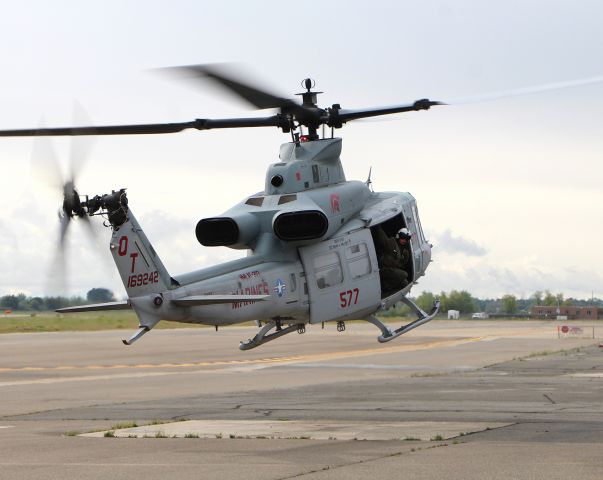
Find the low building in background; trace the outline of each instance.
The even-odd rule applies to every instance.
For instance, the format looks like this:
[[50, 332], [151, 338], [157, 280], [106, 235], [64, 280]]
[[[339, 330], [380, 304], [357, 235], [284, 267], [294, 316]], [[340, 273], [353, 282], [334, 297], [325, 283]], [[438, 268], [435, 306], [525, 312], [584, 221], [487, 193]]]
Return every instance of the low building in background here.
[[559, 317], [565, 317], [569, 320], [578, 319], [588, 319], [595, 320], [603, 317], [603, 309], [595, 306], [532, 306], [530, 310], [530, 315], [532, 318], [549, 319], [556, 319]]

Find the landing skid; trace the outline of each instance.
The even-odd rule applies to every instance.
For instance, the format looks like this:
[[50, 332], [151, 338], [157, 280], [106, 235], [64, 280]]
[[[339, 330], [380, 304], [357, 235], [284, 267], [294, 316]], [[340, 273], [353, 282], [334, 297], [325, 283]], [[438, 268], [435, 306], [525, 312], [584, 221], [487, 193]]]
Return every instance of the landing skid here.
[[152, 329], [159, 321], [159, 318], [151, 317], [152, 318], [146, 317], [148, 318], [144, 318], [145, 324], [139, 326], [138, 330], [128, 339], [122, 339], [123, 345], [131, 345]]
[[150, 330], [151, 329], [147, 326], [141, 326], [136, 332], [130, 339], [126, 340], [127, 339], [122, 339], [123, 344], [126, 345], [130, 345], [132, 344]]
[[428, 313], [425, 312], [409, 299], [403, 296], [400, 300], [410, 307], [419, 316], [416, 320], [393, 331], [387, 326], [373, 315], [365, 319], [367, 322], [371, 323], [380, 329], [383, 334], [378, 337], [378, 341], [382, 343], [390, 341], [409, 331], [426, 323], [433, 319], [438, 312], [440, 307], [440, 300], [435, 301], [431, 311]]
[[[239, 346], [240, 350], [248, 350], [259, 346], [270, 341], [285, 335], [294, 331], [298, 331], [298, 333], [305, 333], [305, 324], [296, 324], [290, 325], [286, 328], [282, 328], [280, 321], [270, 321], [257, 333], [253, 339], [250, 339], [246, 342], [241, 342]], [[274, 328], [276, 330], [272, 333], [268, 334], [268, 332]]]

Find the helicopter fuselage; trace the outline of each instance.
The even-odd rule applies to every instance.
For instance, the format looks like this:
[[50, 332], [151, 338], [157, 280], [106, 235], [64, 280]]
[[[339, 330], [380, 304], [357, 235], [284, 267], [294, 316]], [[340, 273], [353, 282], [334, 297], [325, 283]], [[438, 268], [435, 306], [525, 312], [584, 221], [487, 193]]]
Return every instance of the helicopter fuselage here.
[[[206, 247], [222, 246], [249, 251], [246, 257], [181, 275], [170, 276], [130, 209], [124, 189], [80, 202], [84, 210], [94, 213], [99, 209], [107, 215], [112, 231], [110, 249], [128, 295], [128, 301], [93, 306], [68, 308], [62, 311], [133, 308], [140, 321], [139, 331], [126, 343], [130, 344], [163, 320], [220, 326], [256, 320], [267, 324], [253, 340], [241, 345], [242, 349], [252, 348], [296, 329], [302, 333], [306, 324], [338, 322], [338, 328], [344, 328], [344, 320], [365, 319], [382, 330], [380, 341], [387, 341], [431, 319], [438, 312], [438, 303], [429, 315], [417, 307], [405, 296], [424, 273], [431, 260], [431, 245], [425, 238], [419, 219], [416, 202], [410, 193], [371, 191], [370, 182], [346, 181], [340, 159], [341, 139], [333, 138], [305, 142], [295, 141], [281, 146], [279, 162], [269, 165], [264, 191], [245, 198], [222, 215], [200, 220], [195, 231], [198, 241]], [[407, 303], [418, 315], [418, 320], [393, 332], [373, 316], [400, 301]], [[395, 236], [402, 229], [407, 237], [405, 242]], [[268, 336], [269, 328], [277, 330]]]
[[[407, 294], [418, 278], [423, 275], [431, 257], [431, 245], [425, 241], [419, 224], [414, 197], [407, 193], [370, 193], [365, 208], [340, 227], [336, 234], [322, 241], [293, 246], [277, 239], [269, 246], [259, 243], [248, 257], [170, 278], [171, 285], [160, 292], [163, 300], [159, 306], [153, 303], [153, 287], [158, 284], [154, 277], [164, 277], [163, 267], [157, 268], [142, 254], [133, 258], [128, 246], [144, 251], [146, 239], [132, 239], [129, 235], [141, 235], [135, 226], [129, 234], [129, 223], [114, 231], [111, 246], [119, 267], [121, 258], [125, 259], [125, 268], [119, 268], [132, 305], [136, 311], [166, 320], [213, 325], [228, 325], [254, 320], [276, 320], [293, 324], [317, 323], [362, 318], [389, 308]], [[405, 225], [413, 235], [409, 247], [411, 260], [407, 267], [409, 277], [407, 283], [400, 285], [398, 290], [386, 296], [381, 287], [379, 257], [370, 229], [383, 228], [392, 235]], [[186, 306], [185, 300], [179, 304], [179, 299], [215, 296], [240, 296], [238, 300], [221, 303], [209, 303]], [[265, 296], [262, 300], [244, 299], [250, 296]], [[271, 203], [276, 198], [267, 198], [266, 203]], [[136, 221], [130, 212], [131, 222]], [[279, 255], [274, 254], [279, 245]]]

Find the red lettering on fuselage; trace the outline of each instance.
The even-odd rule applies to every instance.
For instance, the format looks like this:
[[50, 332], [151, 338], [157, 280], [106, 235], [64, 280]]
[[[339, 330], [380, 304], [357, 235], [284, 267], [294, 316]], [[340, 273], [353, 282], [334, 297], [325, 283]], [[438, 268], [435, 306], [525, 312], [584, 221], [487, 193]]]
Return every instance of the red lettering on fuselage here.
[[127, 254], [128, 246], [128, 238], [127, 236], [123, 236], [119, 238], [118, 249], [118, 255], [120, 256], [124, 256]]
[[331, 194], [330, 196], [331, 210], [333, 214], [338, 213], [340, 213], [340, 199], [339, 195], [335, 194]]
[[358, 303], [359, 289], [355, 287], [353, 290], [349, 290], [342, 292], [341, 291], [339, 295], [340, 303], [340, 308], [347, 308]]
[[128, 277], [127, 288], [138, 287], [155, 283], [159, 283], [159, 277], [157, 271], [141, 274], [135, 274]]
[[[256, 283], [246, 286], [234, 292], [235, 295], [270, 295], [268, 284], [265, 280], [261, 280]], [[256, 303], [255, 301], [250, 301], [245, 300], [231, 303], [231, 309], [237, 309], [249, 305]]]
[[257, 271], [246, 272], [239, 275], [239, 277], [241, 280], [245, 280], [254, 277], [260, 277], [260, 272], [256, 270]]
[[131, 270], [132, 274], [135, 270], [135, 263], [137, 256], [138, 258], [138, 253], [131, 253], [130, 256], [132, 260]]

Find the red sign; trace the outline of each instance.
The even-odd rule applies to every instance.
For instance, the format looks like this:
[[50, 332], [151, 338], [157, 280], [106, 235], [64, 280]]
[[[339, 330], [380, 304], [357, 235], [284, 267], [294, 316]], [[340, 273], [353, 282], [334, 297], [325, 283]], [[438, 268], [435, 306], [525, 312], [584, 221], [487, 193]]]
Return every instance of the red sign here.
[[562, 333], [568, 333], [569, 331], [569, 327], [567, 325], [563, 325], [561, 328]]

